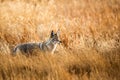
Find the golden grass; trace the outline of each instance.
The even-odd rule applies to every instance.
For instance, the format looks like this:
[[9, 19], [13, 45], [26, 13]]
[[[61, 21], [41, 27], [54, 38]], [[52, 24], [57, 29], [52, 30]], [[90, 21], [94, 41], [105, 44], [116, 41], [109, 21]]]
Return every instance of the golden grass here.
[[[12, 80], [119, 80], [120, 78], [120, 21], [120, 0], [0, 0], [0, 80], [7, 80], [11, 79]], [[56, 53], [52, 55], [48, 53], [48, 54], [41, 53], [39, 52], [35, 52], [34, 55], [27, 57], [21, 54], [14, 56], [11, 55], [13, 47], [18, 44], [26, 42], [37, 42], [46, 40], [49, 36], [50, 31], [53, 30], [57, 31], [59, 28], [61, 31], [61, 40], [64, 42], [58, 46]]]

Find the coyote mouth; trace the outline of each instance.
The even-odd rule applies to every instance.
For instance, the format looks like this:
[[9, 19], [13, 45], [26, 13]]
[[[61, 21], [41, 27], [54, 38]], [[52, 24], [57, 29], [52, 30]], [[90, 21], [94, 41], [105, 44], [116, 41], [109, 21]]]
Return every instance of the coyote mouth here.
[[63, 41], [59, 41], [58, 44], [61, 44], [62, 42]]

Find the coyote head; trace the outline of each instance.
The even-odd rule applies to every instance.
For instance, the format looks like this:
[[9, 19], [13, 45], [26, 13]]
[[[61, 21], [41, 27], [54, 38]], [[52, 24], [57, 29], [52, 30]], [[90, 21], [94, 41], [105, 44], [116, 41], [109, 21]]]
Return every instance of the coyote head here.
[[52, 43], [57, 44], [61, 43], [59, 36], [60, 34], [60, 30], [58, 30], [55, 34], [53, 30], [52, 29], [50, 36], [50, 40], [51, 38]]

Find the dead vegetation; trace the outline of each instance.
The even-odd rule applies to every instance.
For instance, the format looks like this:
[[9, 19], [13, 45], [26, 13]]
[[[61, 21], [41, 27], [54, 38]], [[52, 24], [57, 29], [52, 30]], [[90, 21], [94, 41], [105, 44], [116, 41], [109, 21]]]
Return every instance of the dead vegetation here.
[[[15, 80], [119, 80], [120, 78], [120, 21], [120, 0], [0, 0], [0, 80], [10, 80], [8, 79]], [[37, 51], [34, 53], [35, 55], [27, 57], [21, 54], [14, 56], [11, 55], [13, 47], [17, 44], [28, 42], [34, 42], [43, 41], [47, 39], [48, 35], [51, 30], [58, 30], [59, 28], [61, 31], [61, 39], [63, 43], [57, 48], [56, 54], [53, 55], [49, 54], [45, 54]]]

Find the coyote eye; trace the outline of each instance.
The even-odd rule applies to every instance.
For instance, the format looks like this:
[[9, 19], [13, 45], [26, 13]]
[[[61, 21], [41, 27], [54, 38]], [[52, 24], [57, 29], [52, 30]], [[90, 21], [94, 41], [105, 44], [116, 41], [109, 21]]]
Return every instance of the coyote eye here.
[[57, 39], [55, 38], [52, 40], [57, 41]]
[[56, 38], [54, 38], [53, 41], [60, 41]]

